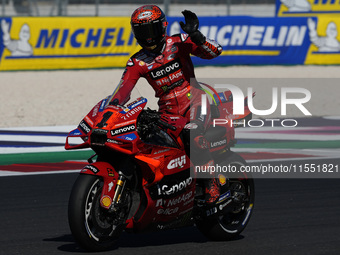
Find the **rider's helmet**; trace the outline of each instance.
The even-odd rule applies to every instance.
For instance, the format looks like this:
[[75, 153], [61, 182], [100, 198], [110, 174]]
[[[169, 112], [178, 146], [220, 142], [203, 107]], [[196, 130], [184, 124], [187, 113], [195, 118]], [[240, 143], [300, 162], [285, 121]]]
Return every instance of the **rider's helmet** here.
[[134, 11], [131, 17], [131, 24], [132, 30], [137, 41], [142, 47], [150, 51], [160, 51], [164, 44], [165, 43], [167, 22], [166, 17], [162, 10], [158, 6], [154, 5], [145, 5], [140, 7]]

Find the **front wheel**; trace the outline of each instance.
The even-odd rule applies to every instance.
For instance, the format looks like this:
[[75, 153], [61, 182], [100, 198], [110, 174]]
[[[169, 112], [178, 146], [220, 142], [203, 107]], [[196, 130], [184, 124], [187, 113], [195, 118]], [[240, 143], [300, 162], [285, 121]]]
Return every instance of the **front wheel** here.
[[[221, 184], [221, 191], [220, 202], [217, 203], [216, 208], [222, 210], [222, 213], [217, 216], [209, 217], [199, 221], [196, 224], [199, 230], [208, 238], [215, 241], [221, 241], [234, 239], [244, 230], [250, 219], [254, 207], [255, 193], [254, 182], [250, 175], [247, 176], [240, 172], [238, 176], [233, 175], [232, 178], [226, 180], [224, 185]], [[246, 164], [245, 160], [237, 154], [232, 152], [228, 158], [220, 164], [238, 169], [239, 169]]]
[[[80, 174], [73, 186], [69, 200], [68, 211], [68, 215], [69, 225], [72, 233], [77, 242], [85, 249], [91, 251], [102, 251], [107, 250], [113, 247], [121, 231], [122, 224], [117, 227], [117, 215], [112, 213], [100, 206], [100, 201], [103, 184], [102, 178], [100, 177]], [[125, 215], [128, 212], [124, 212]]]

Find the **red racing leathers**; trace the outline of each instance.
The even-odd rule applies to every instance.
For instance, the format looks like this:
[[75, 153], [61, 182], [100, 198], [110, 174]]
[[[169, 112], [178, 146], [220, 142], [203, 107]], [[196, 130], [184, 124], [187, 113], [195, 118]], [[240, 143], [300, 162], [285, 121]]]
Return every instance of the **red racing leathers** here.
[[[194, 165], [204, 165], [213, 162], [209, 150], [200, 144], [200, 140], [203, 136], [204, 131], [208, 126], [210, 115], [202, 116], [199, 110], [199, 105], [201, 105], [201, 95], [205, 93], [195, 79], [194, 68], [190, 55], [191, 54], [204, 59], [211, 59], [221, 54], [222, 48], [219, 44], [206, 38], [202, 45], [196, 45], [187, 34], [178, 34], [180, 35], [167, 36], [164, 48], [161, 54], [154, 54], [142, 49], [131, 57], [128, 61], [120, 83], [117, 87], [110, 100], [120, 104], [124, 104], [130, 99], [130, 94], [140, 77], [144, 77], [155, 91], [155, 95], [158, 99], [159, 111], [186, 117], [188, 122], [192, 121], [196, 123], [198, 128], [189, 133], [183, 133], [186, 150], [189, 150], [190, 156], [190, 143], [193, 142], [198, 145], [192, 147], [193, 149], [192, 153], [197, 156], [192, 158]], [[219, 188], [214, 175], [211, 175], [204, 183], [207, 203], [212, 204], [219, 198]]]
[[191, 113], [191, 119], [189, 109], [190, 105], [195, 109], [195, 102], [200, 102], [200, 95], [204, 92], [200, 89], [195, 79], [194, 68], [189, 54], [205, 59], [211, 59], [221, 54], [222, 50], [221, 46], [214, 41], [208, 39], [201, 45], [196, 45], [187, 34], [179, 34], [172, 36], [167, 36], [165, 47], [161, 54], [154, 54], [142, 49], [131, 57], [128, 61], [124, 73], [120, 82], [112, 96], [111, 101], [116, 100], [120, 104], [124, 104], [129, 100], [131, 92], [140, 77], [144, 77], [155, 91], [155, 96], [159, 98], [158, 104], [159, 106], [159, 111], [168, 113], [181, 115], [187, 117], [188, 122], [194, 117], [196, 117], [196, 113]]

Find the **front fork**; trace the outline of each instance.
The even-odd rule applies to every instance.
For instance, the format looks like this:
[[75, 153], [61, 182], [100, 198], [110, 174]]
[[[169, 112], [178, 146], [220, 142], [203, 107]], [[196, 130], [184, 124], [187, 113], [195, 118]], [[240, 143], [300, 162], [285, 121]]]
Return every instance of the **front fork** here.
[[121, 199], [123, 193], [126, 185], [127, 178], [122, 175], [120, 175], [117, 181], [116, 189], [115, 190], [114, 197], [113, 197], [111, 206], [109, 210], [111, 212], [117, 211], [119, 208], [119, 203]]
[[133, 173], [128, 171], [117, 170], [109, 163], [105, 161], [99, 161], [93, 162], [92, 158], [88, 160], [90, 164], [84, 167], [81, 171], [82, 174], [86, 174], [98, 176], [102, 176], [104, 183], [103, 188], [100, 200], [100, 205], [104, 208], [109, 210], [110, 213], [116, 211], [125, 204], [125, 198], [124, 193], [127, 189], [129, 185], [126, 184], [132, 180]]
[[124, 195], [124, 192], [126, 192], [126, 182], [129, 180], [121, 174], [118, 178], [116, 185], [114, 194], [110, 208], [108, 210], [109, 214], [116, 215], [113, 218], [112, 230], [110, 234], [110, 236], [114, 236], [115, 235], [119, 236], [122, 231], [126, 228], [127, 224], [126, 222], [129, 210], [130, 210], [129, 201], [127, 200], [126, 202], [127, 196]]

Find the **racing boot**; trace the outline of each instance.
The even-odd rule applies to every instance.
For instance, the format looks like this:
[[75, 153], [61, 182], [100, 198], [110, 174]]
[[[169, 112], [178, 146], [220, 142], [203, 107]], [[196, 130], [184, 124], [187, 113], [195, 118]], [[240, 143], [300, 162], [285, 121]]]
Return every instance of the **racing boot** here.
[[203, 193], [201, 199], [197, 199], [197, 206], [200, 207], [210, 208], [215, 206], [220, 196], [220, 188], [218, 179], [216, 179], [216, 173], [210, 170], [213, 165], [214, 167], [214, 161], [211, 154], [209, 150], [209, 143], [207, 139], [202, 135], [200, 133], [196, 134], [195, 133], [196, 130], [189, 130], [192, 131], [191, 136], [192, 146], [190, 146], [191, 151], [190, 158], [195, 166], [195, 169], [198, 169], [199, 172], [194, 173], [199, 175], [199, 177]]
[[216, 178], [212, 178], [210, 179], [206, 179], [204, 180], [205, 190], [205, 201], [206, 205], [210, 207], [215, 205], [218, 200], [220, 196], [220, 187], [219, 182]]
[[218, 179], [214, 178], [207, 178], [205, 179], [201, 179], [201, 184], [203, 187], [203, 193], [201, 199], [197, 199], [196, 202], [196, 206], [194, 209], [194, 214], [197, 220], [204, 220], [207, 216], [216, 215], [217, 217], [217, 209], [216, 204], [219, 200], [220, 194], [220, 187]]
[[[207, 171], [204, 175], [201, 173], [200, 177], [202, 177], [199, 182], [202, 188], [202, 193], [203, 193], [201, 198], [198, 202], [198, 205], [201, 206], [209, 207], [210, 208], [215, 206], [219, 199], [220, 195], [220, 185], [219, 181], [216, 177], [216, 176], [215, 172], [211, 172]], [[212, 160], [206, 164], [199, 166], [203, 169], [207, 168], [213, 165], [214, 165], [214, 161]]]

